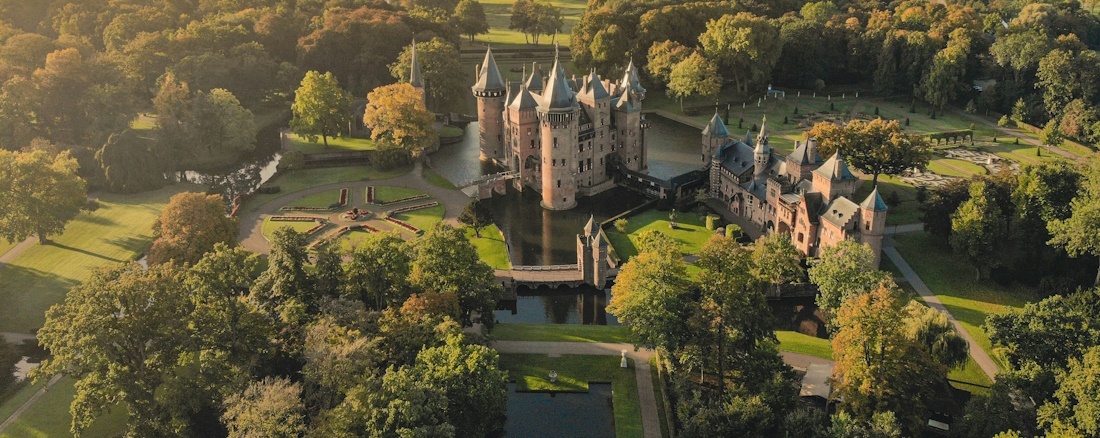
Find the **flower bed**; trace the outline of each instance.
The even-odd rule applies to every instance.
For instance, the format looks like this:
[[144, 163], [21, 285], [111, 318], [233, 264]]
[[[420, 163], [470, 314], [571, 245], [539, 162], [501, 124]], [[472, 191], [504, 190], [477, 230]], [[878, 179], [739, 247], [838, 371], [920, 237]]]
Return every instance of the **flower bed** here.
[[284, 206], [279, 209], [281, 211], [309, 211], [324, 212], [331, 211], [332, 207], [316, 207], [294, 206]]
[[315, 226], [311, 228], [305, 232], [306, 235], [310, 235], [318, 231], [328, 225], [328, 221], [319, 220], [316, 226]]
[[349, 192], [347, 188], [343, 188], [345, 189], [341, 189], [340, 196], [340, 200], [339, 204], [342, 208], [342, 206], [346, 206], [348, 202], [348, 192]]
[[423, 231], [412, 225], [400, 220], [396, 219], [392, 217], [387, 217], [385, 220], [407, 230], [415, 234], [419, 234]]
[[433, 207], [439, 205], [439, 202], [433, 202], [404, 207], [393, 210], [388, 212], [390, 216], [411, 211], [427, 208]]
[[366, 203], [369, 204], [374, 204], [375, 198], [375, 190], [373, 186], [368, 186], [366, 189]]
[[308, 247], [311, 249], [315, 249], [328, 243], [351, 231], [357, 230], [361, 230], [369, 232], [379, 232], [379, 230], [371, 226], [363, 224], [346, 226], [339, 229], [320, 238]]
[[273, 216], [269, 219], [274, 222], [299, 222], [318, 221], [322, 219], [320, 218], [310, 216]]
[[412, 196], [398, 199], [390, 201], [380, 202], [374, 202], [374, 204], [379, 205], [388, 205], [395, 204], [417, 200], [430, 198], [430, 195], [426, 194], [419, 194], [421, 195]]

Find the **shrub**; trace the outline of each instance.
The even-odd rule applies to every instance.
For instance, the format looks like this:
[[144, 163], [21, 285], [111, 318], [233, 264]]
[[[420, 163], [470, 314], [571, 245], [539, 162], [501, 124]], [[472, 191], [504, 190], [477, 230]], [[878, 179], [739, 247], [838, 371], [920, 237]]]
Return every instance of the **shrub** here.
[[300, 151], [289, 151], [282, 156], [277, 166], [277, 169], [286, 171], [293, 170], [297, 170], [303, 168], [305, 164], [304, 154]]
[[1009, 126], [1012, 121], [1011, 120], [1008, 115], [1003, 115], [997, 122], [998, 126], [1002, 127], [1006, 127]]
[[613, 224], [617, 231], [621, 233], [625, 233], [628, 225], [628, 220], [624, 218], [619, 218], [621, 219], [616, 220]]
[[740, 238], [742, 234], [742, 230], [738, 225], [734, 224], [728, 224], [725, 228], [727, 237], [736, 239]]
[[714, 231], [716, 227], [716, 223], [719, 217], [715, 215], [707, 215], [705, 222], [706, 229], [709, 231]]
[[928, 194], [928, 190], [926, 186], [917, 186], [915, 192], [916, 201], [923, 204], [927, 199]]

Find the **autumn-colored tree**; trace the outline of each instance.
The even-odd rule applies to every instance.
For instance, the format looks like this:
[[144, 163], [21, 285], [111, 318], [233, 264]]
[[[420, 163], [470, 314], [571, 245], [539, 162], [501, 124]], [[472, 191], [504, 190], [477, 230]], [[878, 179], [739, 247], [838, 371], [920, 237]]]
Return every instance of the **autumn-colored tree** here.
[[268, 437], [275, 438], [291, 438], [300, 437], [307, 429], [305, 423], [305, 406], [301, 398], [302, 388], [300, 383], [293, 383], [283, 378], [268, 377], [261, 381], [253, 382], [240, 394], [234, 394], [225, 400], [226, 412], [221, 416], [229, 431], [229, 437], [234, 438]]
[[904, 133], [900, 125], [896, 120], [886, 121], [882, 119], [876, 119], [869, 122], [854, 120], [843, 126], [838, 126], [830, 122], [819, 122], [808, 132], [808, 136], [818, 141], [818, 151], [820, 155], [827, 157], [839, 152], [851, 165], [864, 172], [873, 175], [872, 183], [876, 185], [879, 174], [895, 175], [911, 168], [924, 168], [931, 157], [931, 149], [927, 139], [923, 136]]
[[459, 304], [458, 295], [451, 293], [438, 293], [429, 291], [423, 293], [411, 295], [401, 307], [400, 311], [406, 314], [446, 316], [456, 320], [460, 319], [459, 310]]
[[330, 71], [323, 75], [315, 71], [310, 71], [305, 75], [295, 95], [295, 101], [292, 107], [293, 117], [290, 123], [291, 128], [297, 134], [303, 136], [311, 142], [315, 142], [318, 135], [322, 138], [324, 145], [328, 146], [327, 138], [339, 136], [349, 120], [350, 103], [347, 94], [341, 89], [335, 76]]
[[668, 90], [669, 96], [679, 99], [682, 113], [683, 111], [683, 101], [685, 97], [702, 96], [711, 96], [717, 94], [721, 86], [721, 79], [714, 64], [709, 61], [696, 51], [689, 56], [674, 66], [669, 74]]
[[36, 234], [40, 242], [48, 242], [47, 235], [62, 232], [67, 224], [86, 203], [85, 182], [77, 175], [78, 163], [65, 152], [52, 158], [44, 151], [16, 152], [0, 150], [0, 237], [12, 242], [21, 240]]
[[437, 140], [437, 133], [433, 128], [434, 116], [427, 110], [420, 91], [407, 83], [399, 83], [376, 88], [368, 94], [368, 101], [364, 115], [364, 122], [371, 130], [371, 138], [378, 142], [398, 147], [411, 152], [422, 150]]
[[218, 243], [223, 243], [231, 246], [236, 244], [238, 229], [238, 220], [227, 216], [225, 204], [221, 196], [188, 192], [174, 195], [154, 224], [154, 232], [157, 237], [149, 251], [149, 262], [153, 264], [165, 263], [172, 260], [182, 264], [193, 264], [197, 262]]
[[649, 49], [646, 70], [657, 82], [668, 84], [670, 80], [670, 75], [674, 67], [689, 56], [694, 53], [692, 49], [674, 41], [655, 42]]

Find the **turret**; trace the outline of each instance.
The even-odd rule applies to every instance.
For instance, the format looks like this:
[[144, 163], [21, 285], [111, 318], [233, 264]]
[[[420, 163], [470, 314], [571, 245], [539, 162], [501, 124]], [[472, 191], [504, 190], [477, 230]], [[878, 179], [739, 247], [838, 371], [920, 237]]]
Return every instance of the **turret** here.
[[563, 210], [573, 208], [576, 204], [577, 183], [575, 176], [578, 170], [575, 154], [578, 135], [578, 116], [579, 106], [574, 93], [568, 84], [558, 58], [557, 50], [555, 50], [555, 61], [550, 73], [546, 88], [542, 93], [538, 110], [542, 139], [542, 207], [552, 210]]
[[754, 150], [754, 178], [758, 178], [762, 177], [767, 169], [770, 153], [770, 148], [768, 144], [768, 137], [766, 133], [766, 116], [761, 124], [761, 128], [756, 140]]
[[509, 165], [511, 170], [520, 172], [520, 178], [514, 180], [514, 186], [521, 192], [526, 184], [536, 184], [541, 158], [538, 148], [539, 139], [539, 124], [537, 111], [538, 103], [534, 95], [527, 89], [526, 85], [521, 83], [518, 91], [509, 103], [506, 110], [507, 116], [507, 127], [514, 127], [518, 129], [505, 129], [506, 149], [511, 148], [511, 161]]
[[875, 264], [877, 267], [881, 259], [881, 254], [883, 234], [886, 224], [886, 220], [887, 206], [881, 197], [876, 186], [871, 193], [860, 205], [861, 222], [859, 225], [860, 237], [860, 241], [870, 246], [875, 256]]
[[426, 93], [424, 87], [424, 83], [420, 67], [417, 50], [417, 45], [415, 39], [413, 39], [411, 47], [411, 51], [410, 72], [409, 83], [420, 92], [423, 101], [426, 103]]
[[702, 163], [704, 168], [709, 167], [713, 157], [720, 147], [728, 141], [730, 134], [722, 120], [716, 111], [714, 115], [702, 132]]
[[503, 119], [504, 101], [506, 97], [506, 88], [498, 69], [490, 47], [488, 48], [481, 67], [477, 71], [478, 79], [472, 89], [478, 105], [479, 134], [481, 159], [499, 161], [503, 161], [505, 157], [503, 133]]

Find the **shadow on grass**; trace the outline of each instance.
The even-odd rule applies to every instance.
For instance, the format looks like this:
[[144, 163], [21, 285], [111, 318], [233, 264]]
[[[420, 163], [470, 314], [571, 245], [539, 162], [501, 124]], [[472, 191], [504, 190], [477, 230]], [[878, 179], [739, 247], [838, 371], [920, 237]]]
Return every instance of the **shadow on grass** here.
[[73, 247], [52, 241], [45, 244], [54, 246], [59, 248], [76, 252], [109, 261], [120, 263], [124, 261], [119, 259], [114, 258], [91, 252], [86, 250]]
[[65, 294], [73, 287], [80, 283], [78, 281], [66, 279], [45, 271], [9, 264], [0, 269], [0, 303], [5, 303], [0, 308], [0, 331], [20, 333], [31, 333], [40, 328], [45, 318], [45, 312], [53, 305], [63, 301]]
[[104, 243], [115, 246], [128, 251], [139, 253], [147, 249], [147, 247], [150, 243], [149, 239], [130, 237], [118, 237], [111, 239], [99, 239]]

